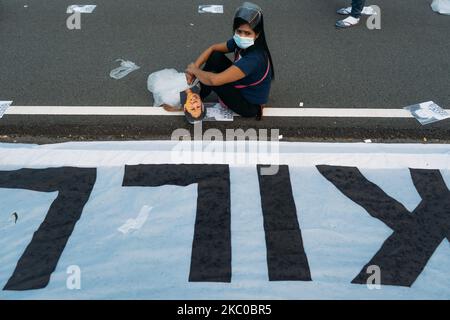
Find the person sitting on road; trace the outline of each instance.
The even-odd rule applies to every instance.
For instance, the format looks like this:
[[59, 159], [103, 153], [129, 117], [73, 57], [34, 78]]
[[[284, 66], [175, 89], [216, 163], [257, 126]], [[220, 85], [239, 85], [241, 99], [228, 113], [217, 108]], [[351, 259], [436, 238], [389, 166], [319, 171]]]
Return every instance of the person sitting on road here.
[[[262, 115], [262, 109], [268, 100], [271, 86], [271, 82], [274, 78], [274, 70], [271, 55], [266, 40], [262, 8], [250, 2], [245, 2], [235, 12], [233, 27], [234, 37], [226, 42], [212, 45], [199, 56], [195, 63], [191, 63], [186, 70], [186, 78], [190, 85], [196, 77], [200, 82], [201, 88], [200, 95], [202, 100], [213, 91], [217, 94], [220, 103], [243, 117], [256, 117], [260, 119]], [[227, 58], [225, 54], [234, 51], [234, 62]]]

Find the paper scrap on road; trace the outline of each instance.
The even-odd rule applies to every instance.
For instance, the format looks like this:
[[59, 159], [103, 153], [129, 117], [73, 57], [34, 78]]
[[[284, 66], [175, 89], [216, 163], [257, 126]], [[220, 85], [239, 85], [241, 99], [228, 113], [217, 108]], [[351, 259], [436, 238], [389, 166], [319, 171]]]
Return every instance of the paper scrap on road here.
[[67, 9], [66, 13], [73, 13], [77, 12], [82, 13], [91, 13], [95, 10], [96, 6], [97, 5], [70, 5]]
[[201, 13], [206, 13], [223, 14], [224, 12], [223, 5], [199, 5], [198, 12]]
[[12, 103], [14, 101], [0, 101], [0, 117], [1, 119], [6, 112], [9, 107]]
[[423, 125], [425, 125], [440, 121], [445, 119], [450, 118], [450, 114], [432, 101], [422, 103], [413, 105], [403, 108], [406, 110], [410, 111], [413, 116]]
[[118, 231], [124, 234], [127, 234], [134, 230], [138, 230], [141, 229], [144, 224], [147, 220], [150, 212], [153, 208], [148, 206], [143, 206], [137, 218], [133, 219], [128, 219], [125, 224], [118, 228]]
[[205, 106], [207, 110], [206, 116], [204, 120], [202, 121], [233, 121], [234, 119], [234, 113], [232, 110], [225, 108], [219, 103], [211, 104], [213, 103], [205, 103]]
[[135, 64], [134, 62], [121, 59], [117, 59], [116, 61], [120, 61], [121, 63], [120, 67], [113, 69], [110, 73], [110, 77], [118, 80], [124, 77], [130, 73], [134, 71], [139, 69], [140, 67]]

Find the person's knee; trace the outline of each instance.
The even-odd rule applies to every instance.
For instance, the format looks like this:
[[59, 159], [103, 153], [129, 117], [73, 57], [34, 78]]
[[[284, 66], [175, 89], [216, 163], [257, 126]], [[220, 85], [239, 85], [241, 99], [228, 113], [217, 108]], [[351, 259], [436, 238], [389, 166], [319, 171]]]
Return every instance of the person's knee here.
[[215, 69], [223, 65], [223, 62], [226, 57], [223, 53], [215, 51], [208, 57], [207, 64], [211, 67], [209, 68]]
[[215, 51], [213, 51], [209, 58], [209, 60], [217, 62], [223, 61], [224, 57], [225, 59], [225, 54], [221, 52]]

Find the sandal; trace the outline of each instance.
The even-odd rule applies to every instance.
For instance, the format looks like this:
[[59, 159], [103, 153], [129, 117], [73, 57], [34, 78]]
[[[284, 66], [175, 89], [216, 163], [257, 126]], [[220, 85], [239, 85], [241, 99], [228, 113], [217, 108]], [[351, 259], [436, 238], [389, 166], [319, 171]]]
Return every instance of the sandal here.
[[[373, 8], [369, 6], [365, 6], [362, 11], [361, 14], [362, 15], [370, 16], [371, 15], [376, 15], [377, 13], [377, 12], [373, 10]], [[338, 10], [337, 11], [338, 14], [345, 15], [350, 15], [352, 10], [352, 7], [347, 7], [345, 8], [341, 8]]]
[[352, 7], [347, 7], [345, 8], [341, 8], [338, 10], [337, 11], [338, 14], [345, 15], [350, 15], [352, 10]]
[[347, 19], [337, 21], [335, 25], [338, 28], [344, 29], [345, 28], [349, 28], [358, 25], [360, 21], [360, 19], [357, 20], [356, 23], [353, 23], [348, 20], [350, 18], [345, 18]]

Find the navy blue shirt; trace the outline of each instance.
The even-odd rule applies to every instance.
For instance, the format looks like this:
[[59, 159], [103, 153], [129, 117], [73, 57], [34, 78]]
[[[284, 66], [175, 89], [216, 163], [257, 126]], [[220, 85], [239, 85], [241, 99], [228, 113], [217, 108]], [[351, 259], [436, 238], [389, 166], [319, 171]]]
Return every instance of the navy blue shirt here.
[[264, 50], [253, 46], [245, 50], [240, 49], [235, 43], [234, 39], [230, 39], [227, 43], [228, 50], [235, 53], [235, 60], [234, 65], [240, 69], [246, 76], [242, 79], [232, 84], [235, 85], [248, 85], [258, 83], [267, 74], [266, 78], [257, 85], [240, 88], [240, 91], [246, 100], [250, 103], [260, 105], [268, 103], [271, 85], [271, 69], [268, 73], [269, 61], [268, 56]]

